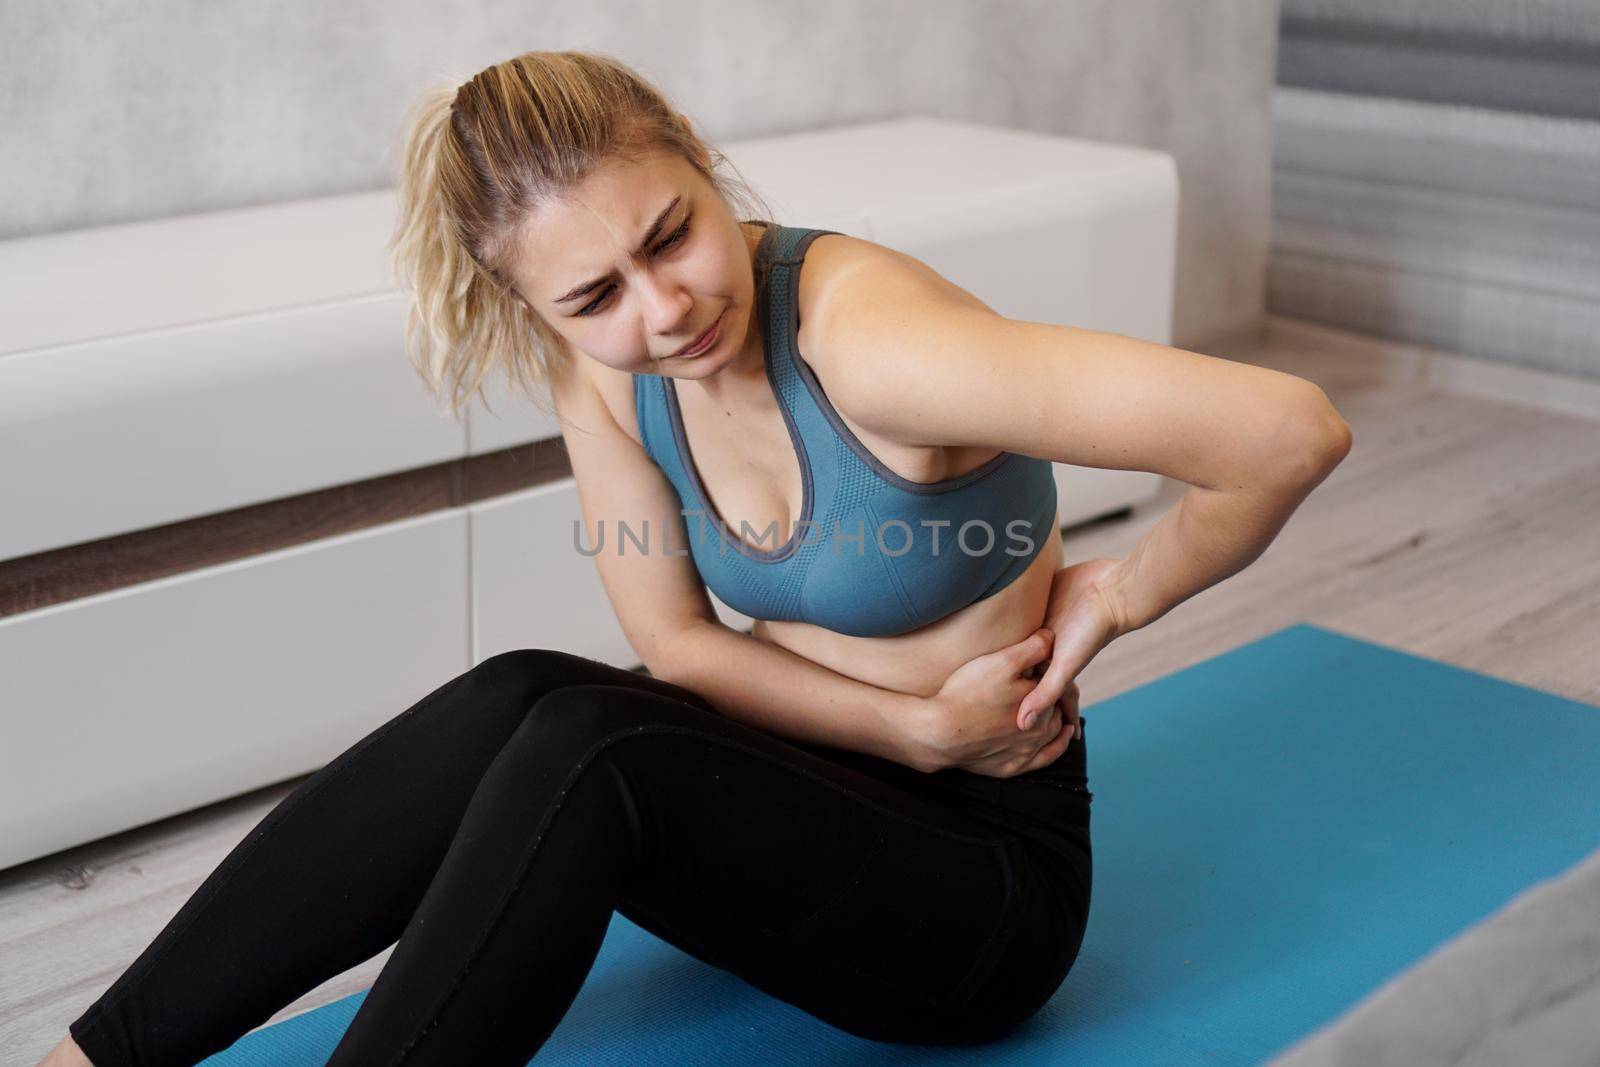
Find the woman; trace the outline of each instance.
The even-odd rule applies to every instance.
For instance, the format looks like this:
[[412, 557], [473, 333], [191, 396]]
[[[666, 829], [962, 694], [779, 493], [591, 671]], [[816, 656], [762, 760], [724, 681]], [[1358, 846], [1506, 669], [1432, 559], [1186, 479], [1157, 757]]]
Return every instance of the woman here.
[[[329, 1062], [523, 1064], [544, 1042], [581, 988], [615, 910], [689, 953], [858, 1036], [907, 1043], [978, 1043], [1008, 1032], [1049, 1001], [1075, 960], [1087, 924], [1091, 886], [1090, 799], [1075, 675], [1107, 644], [1251, 562], [1349, 446], [1348, 430], [1317, 388], [1287, 375], [1101, 333], [1006, 320], [911, 257], [840, 234], [735, 218], [741, 195], [682, 116], [628, 68], [602, 56], [568, 52], [523, 54], [425, 98], [406, 144], [396, 258], [416, 296], [412, 356], [456, 411], [497, 368], [555, 401], [602, 581], [647, 676], [551, 649], [503, 653], [443, 685], [312, 775], [237, 846], [133, 965], [79, 1018], [46, 1063], [189, 1064], [227, 1046], [301, 994], [399, 941]], [[1128, 557], [1061, 565], [1051, 461], [1169, 473], [1194, 486]], [[702, 583], [758, 620], [749, 636], [719, 623]], [[605, 549], [605, 526], [645, 529], [644, 550]]]

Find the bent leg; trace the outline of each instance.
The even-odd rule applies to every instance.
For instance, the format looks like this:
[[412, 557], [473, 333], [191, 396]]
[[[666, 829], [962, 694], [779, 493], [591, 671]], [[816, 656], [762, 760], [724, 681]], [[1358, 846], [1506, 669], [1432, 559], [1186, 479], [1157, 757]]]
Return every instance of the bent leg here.
[[953, 1041], [993, 1036], [997, 1027], [960, 1010], [993, 968], [1020, 922], [1016, 841], [957, 809], [868, 776], [683, 700], [624, 687], [580, 684], [542, 698], [483, 776], [438, 872], [329, 1063], [339, 1064], [523, 1064], [546, 1041], [579, 991], [599, 951], [614, 908], [683, 949], [845, 1030], [884, 1041]]
[[496, 655], [443, 685], [368, 735], [311, 776], [269, 812], [221, 862], [133, 964], [68, 1028], [76, 1042], [96, 1064], [188, 1065], [225, 1048], [296, 998], [395, 943], [428, 886], [485, 771], [542, 695], [569, 684], [604, 683], [705, 705], [697, 695], [667, 682], [555, 650], [523, 650]]

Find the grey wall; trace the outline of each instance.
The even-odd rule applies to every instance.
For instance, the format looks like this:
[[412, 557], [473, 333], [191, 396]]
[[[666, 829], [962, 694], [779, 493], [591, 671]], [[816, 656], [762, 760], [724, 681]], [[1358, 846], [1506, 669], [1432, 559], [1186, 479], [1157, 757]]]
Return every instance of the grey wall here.
[[1277, 0], [993, 0], [835, 0], [797, 5], [770, 0], [727, 0], [647, 5], [594, 0], [578, 5], [402, 0], [284, 0], [270, 5], [169, 0], [120, 5], [77, 0], [7, 0], [0, 8], [0, 99], [4, 144], [0, 239], [143, 219], [377, 188], [393, 184], [401, 117], [415, 90], [439, 77], [464, 76], [524, 49], [586, 48], [614, 54], [656, 81], [713, 140], [724, 141], [916, 113], [1157, 147], [1175, 155], [1183, 187], [1174, 343], [1188, 347], [1256, 325], [1262, 312], [1270, 204], [1270, 97], [1275, 63]]
[[1267, 290], [1269, 310], [1372, 335], [1575, 376], [1600, 378], [1600, 18], [1596, 0], [1285, 0], [1274, 99], [1274, 221]]

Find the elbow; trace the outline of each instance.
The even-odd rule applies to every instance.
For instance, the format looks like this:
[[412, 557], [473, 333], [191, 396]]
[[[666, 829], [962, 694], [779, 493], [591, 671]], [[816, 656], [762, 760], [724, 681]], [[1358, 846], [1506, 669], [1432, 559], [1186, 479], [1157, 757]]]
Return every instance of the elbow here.
[[639, 640], [629, 633], [628, 641], [640, 663], [650, 677], [671, 681], [667, 674], [673, 663], [672, 657], [663, 648], [664, 642], [652, 636], [651, 641]]
[[1285, 423], [1294, 429], [1274, 452], [1275, 468], [1289, 481], [1296, 484], [1316, 484], [1326, 478], [1347, 456], [1353, 444], [1353, 435], [1348, 424], [1319, 388], [1313, 387], [1312, 396], [1294, 417]]
[[655, 636], [647, 644], [648, 655], [641, 655], [641, 661], [652, 676], [679, 685], [688, 685], [688, 679], [697, 660], [694, 640], [703, 625], [683, 625], [664, 635]]
[[646, 656], [641, 656], [641, 662], [651, 677], [675, 684], [683, 684], [680, 680], [681, 673], [679, 669], [682, 665], [681, 660], [657, 646]]
[[1353, 435], [1347, 423], [1330, 404], [1326, 415], [1317, 421], [1315, 430], [1311, 432], [1304, 448], [1307, 463], [1318, 477], [1324, 477], [1343, 461], [1353, 445]]

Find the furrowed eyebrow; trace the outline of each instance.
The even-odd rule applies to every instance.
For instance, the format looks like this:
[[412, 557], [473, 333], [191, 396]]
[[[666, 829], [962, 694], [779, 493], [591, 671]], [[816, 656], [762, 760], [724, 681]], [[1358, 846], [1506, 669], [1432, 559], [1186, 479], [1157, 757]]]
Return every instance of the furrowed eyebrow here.
[[[682, 200], [681, 195], [674, 197], [658, 215], [644, 236], [633, 255], [637, 257], [643, 256], [646, 250], [655, 240], [672, 212]], [[584, 296], [618, 277], [617, 272], [613, 270], [607, 274], [578, 286], [552, 301], [557, 304], [566, 303]]]

